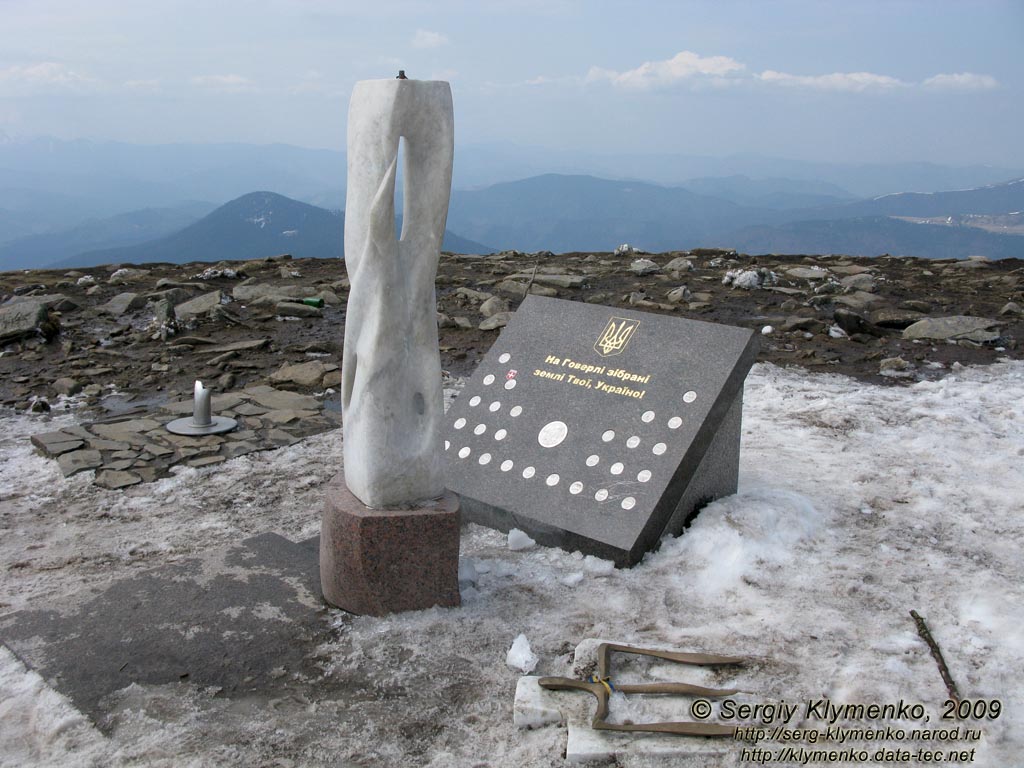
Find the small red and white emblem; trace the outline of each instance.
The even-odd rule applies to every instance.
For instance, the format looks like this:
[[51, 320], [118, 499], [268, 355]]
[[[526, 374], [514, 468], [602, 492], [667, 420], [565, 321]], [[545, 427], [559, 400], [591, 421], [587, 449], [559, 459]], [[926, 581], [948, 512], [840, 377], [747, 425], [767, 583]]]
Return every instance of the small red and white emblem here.
[[515, 369], [509, 369], [506, 375], [506, 379], [509, 380], [515, 379], [519, 372]]

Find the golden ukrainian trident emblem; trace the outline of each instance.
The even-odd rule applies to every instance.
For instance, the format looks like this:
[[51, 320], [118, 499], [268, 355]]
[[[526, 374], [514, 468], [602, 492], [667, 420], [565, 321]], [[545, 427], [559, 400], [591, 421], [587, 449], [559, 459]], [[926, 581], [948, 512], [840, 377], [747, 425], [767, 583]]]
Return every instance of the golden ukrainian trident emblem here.
[[595, 351], [603, 357], [612, 356], [621, 353], [631, 338], [640, 322], [617, 317], [612, 317], [594, 345]]

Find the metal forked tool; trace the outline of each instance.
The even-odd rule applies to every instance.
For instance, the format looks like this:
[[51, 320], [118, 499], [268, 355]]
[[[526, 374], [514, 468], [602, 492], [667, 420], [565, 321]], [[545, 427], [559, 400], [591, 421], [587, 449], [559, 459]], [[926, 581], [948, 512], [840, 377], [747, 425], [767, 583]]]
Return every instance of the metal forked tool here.
[[610, 657], [612, 652], [616, 652], [655, 657], [678, 663], [701, 666], [738, 665], [745, 663], [744, 658], [655, 650], [602, 642], [597, 648], [598, 672], [586, 681], [560, 677], [544, 677], [539, 680], [539, 686], [549, 690], [581, 690], [589, 692], [597, 698], [597, 707], [592, 723], [592, 728], [601, 730], [655, 732], [711, 737], [732, 736], [736, 728], [714, 723], [679, 721], [630, 724], [617, 724], [607, 722], [609, 698], [613, 690], [624, 693], [659, 694], [685, 694], [704, 697], [720, 697], [737, 693], [738, 689], [714, 689], [683, 683], [612, 684], [610, 672]]

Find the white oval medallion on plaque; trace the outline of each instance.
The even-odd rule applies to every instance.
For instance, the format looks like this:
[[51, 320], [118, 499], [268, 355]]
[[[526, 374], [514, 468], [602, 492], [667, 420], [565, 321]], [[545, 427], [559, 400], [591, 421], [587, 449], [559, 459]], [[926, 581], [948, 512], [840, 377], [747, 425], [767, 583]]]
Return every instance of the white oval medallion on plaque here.
[[552, 421], [545, 425], [540, 431], [538, 435], [538, 442], [542, 447], [549, 448], [559, 445], [566, 437], [568, 430], [567, 425], [561, 421]]

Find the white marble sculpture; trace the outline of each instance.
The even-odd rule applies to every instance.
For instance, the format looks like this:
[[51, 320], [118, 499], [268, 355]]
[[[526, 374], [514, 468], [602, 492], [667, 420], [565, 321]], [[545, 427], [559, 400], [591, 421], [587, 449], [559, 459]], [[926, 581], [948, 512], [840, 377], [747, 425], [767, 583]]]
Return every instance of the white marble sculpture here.
[[[352, 94], [348, 122], [348, 170], [345, 221], [345, 257], [351, 285], [347, 309], [342, 374], [345, 482], [351, 493], [371, 508], [397, 507], [442, 495], [444, 489], [441, 435], [443, 404], [436, 318], [435, 276], [448, 211], [454, 148], [454, 122], [451, 91], [448, 82], [395, 79], [357, 82]], [[404, 140], [404, 214], [400, 239], [395, 234], [394, 194], [400, 139]]]

